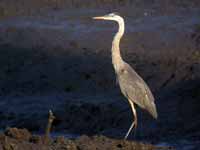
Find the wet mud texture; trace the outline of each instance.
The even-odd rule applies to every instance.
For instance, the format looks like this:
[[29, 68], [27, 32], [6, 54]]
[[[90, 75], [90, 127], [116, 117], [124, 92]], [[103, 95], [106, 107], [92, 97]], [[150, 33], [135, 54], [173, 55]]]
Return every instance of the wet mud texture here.
[[89, 137], [84, 135], [76, 139], [66, 139], [62, 136], [58, 137], [53, 138], [55, 139], [49, 138], [47, 141], [43, 136], [33, 135], [26, 129], [8, 128], [4, 133], [0, 134], [0, 150], [47, 150], [51, 149], [56, 150], [112, 150], [139, 150], [146, 149], [144, 150], [165, 149], [170, 149], [172, 148], [162, 147], [157, 147], [150, 144], [145, 144], [137, 142], [128, 141], [112, 139], [108, 138], [104, 136], [97, 136]]

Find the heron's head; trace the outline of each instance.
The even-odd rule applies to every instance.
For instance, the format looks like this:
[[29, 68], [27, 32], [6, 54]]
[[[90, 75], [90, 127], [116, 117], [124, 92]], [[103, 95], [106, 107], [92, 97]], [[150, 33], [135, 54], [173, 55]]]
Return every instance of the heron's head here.
[[104, 20], [110, 20], [117, 21], [117, 22], [121, 20], [122, 20], [122, 16], [121, 18], [117, 13], [112, 13], [102, 16], [93, 17], [93, 19]]

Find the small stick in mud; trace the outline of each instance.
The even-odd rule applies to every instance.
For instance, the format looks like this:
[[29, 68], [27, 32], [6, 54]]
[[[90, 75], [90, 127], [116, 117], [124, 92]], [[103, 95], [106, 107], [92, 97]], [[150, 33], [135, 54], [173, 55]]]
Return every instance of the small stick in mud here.
[[55, 118], [55, 117], [52, 112], [53, 111], [49, 110], [49, 116], [47, 125], [44, 138], [44, 142], [45, 144], [48, 143], [50, 137], [50, 133], [53, 121]]

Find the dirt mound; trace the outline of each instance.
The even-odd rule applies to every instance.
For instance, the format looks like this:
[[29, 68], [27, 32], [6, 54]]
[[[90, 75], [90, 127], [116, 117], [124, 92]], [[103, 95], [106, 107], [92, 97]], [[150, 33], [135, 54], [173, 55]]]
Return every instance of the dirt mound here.
[[13, 128], [9, 128], [5, 131], [5, 135], [10, 137], [13, 138], [20, 140], [29, 140], [31, 136], [30, 132], [26, 129], [21, 129]]
[[120, 140], [108, 138], [104, 136], [97, 136], [89, 137], [85, 135], [78, 137], [80, 138], [74, 139], [67, 139], [61, 136], [59, 137], [54, 138], [50, 138], [48, 143], [45, 143], [44, 136], [32, 135], [29, 131], [25, 129], [10, 128], [5, 131], [5, 133], [0, 135], [0, 150], [46, 150], [50, 149], [59, 150], [92, 150], [96, 149], [107, 150], [113, 149], [118, 150], [131, 150], [135, 149], [139, 150], [146, 149], [144, 150], [163, 149], [167, 149], [167, 147], [159, 147], [149, 144], [144, 144], [139, 142]]

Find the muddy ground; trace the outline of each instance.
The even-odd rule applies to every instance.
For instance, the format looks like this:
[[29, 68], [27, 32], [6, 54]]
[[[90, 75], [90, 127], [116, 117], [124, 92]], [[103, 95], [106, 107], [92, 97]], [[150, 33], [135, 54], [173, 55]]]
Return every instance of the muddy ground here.
[[54, 138], [50, 138], [50, 137], [46, 138], [45, 136], [32, 135], [29, 131], [25, 129], [10, 128], [5, 131], [5, 133], [0, 135], [0, 150], [20, 150], [24, 149], [29, 150], [47, 150], [51, 149], [62, 150], [94, 150], [98, 149], [105, 150], [109, 150], [113, 149], [118, 150], [137, 150], [141, 149], [150, 150], [160, 150], [173, 149], [172, 147], [160, 146], [154, 146], [150, 144], [142, 144], [144, 143], [130, 141], [120, 140], [108, 138], [104, 136], [95, 136], [89, 137], [85, 135], [80, 136], [79, 138], [73, 139], [65, 139], [64, 136], [59, 136]]
[[[15, 6], [12, 1], [1, 0], [0, 6], [0, 127], [3, 131], [7, 127], [25, 128], [39, 135], [44, 132], [49, 109], [53, 111], [56, 117], [52, 126], [53, 135], [60, 135], [76, 139], [71, 141], [75, 145], [81, 141], [82, 143], [91, 141], [95, 145], [101, 144], [106, 147], [110, 141], [115, 146], [124, 142], [123, 138], [131, 123], [132, 115], [126, 99], [122, 96], [116, 81], [111, 61], [111, 42], [117, 27], [115, 23], [91, 20], [91, 17], [117, 11], [125, 18], [126, 26], [126, 31], [121, 43], [121, 52], [123, 57], [144, 79], [150, 87], [155, 97], [159, 116], [157, 120], [153, 120], [149, 114], [137, 107], [139, 122], [137, 130], [132, 132], [129, 139], [152, 144], [173, 146], [179, 149], [197, 149], [200, 145], [200, 102], [200, 36], [199, 1], [167, 1], [163, 2], [157, 1], [124, 1], [123, 4], [117, 1], [96, 1], [84, 3], [77, 1], [28, 1], [20, 0]], [[5, 140], [5, 135], [11, 141], [20, 145], [21, 143], [6, 134], [2, 134], [1, 139]], [[41, 146], [30, 142], [25, 142], [31, 146]], [[128, 141], [126, 145], [131, 145]]]

